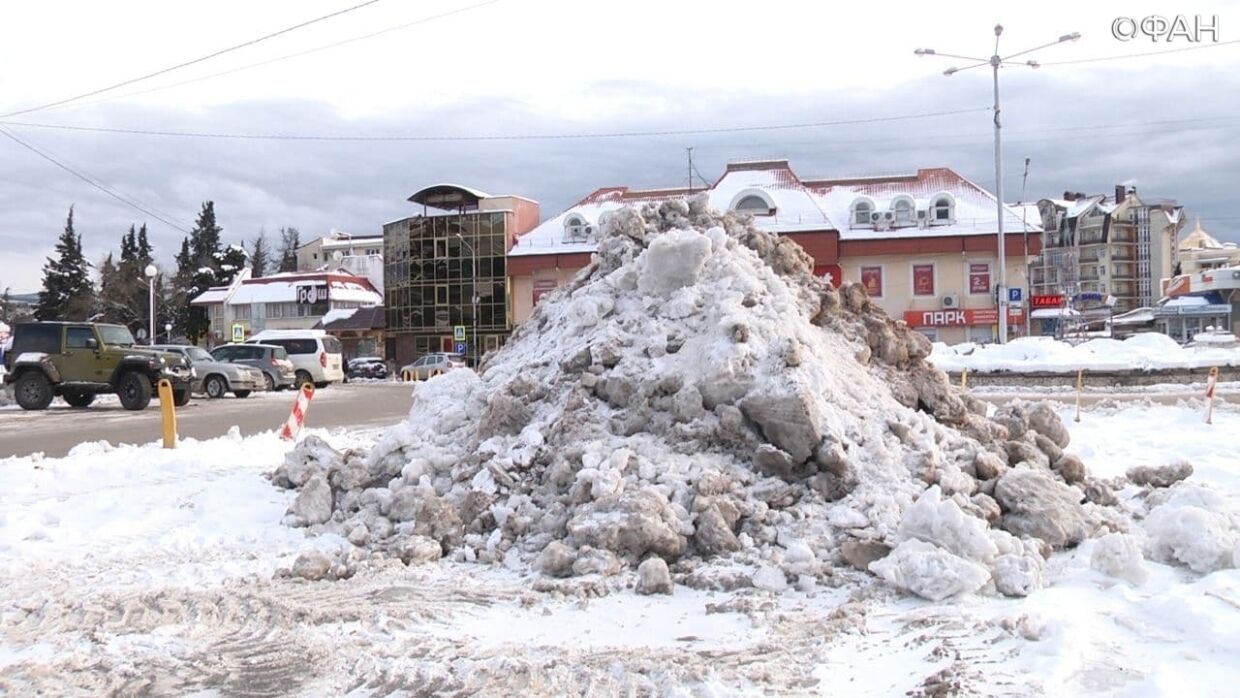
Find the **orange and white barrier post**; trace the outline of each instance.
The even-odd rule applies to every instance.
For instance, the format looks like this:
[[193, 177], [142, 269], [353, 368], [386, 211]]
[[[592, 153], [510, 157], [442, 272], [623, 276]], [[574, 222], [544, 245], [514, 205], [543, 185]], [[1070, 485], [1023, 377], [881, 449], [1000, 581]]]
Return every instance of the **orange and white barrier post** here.
[[294, 440], [302, 429], [310, 402], [314, 395], [315, 390], [312, 384], [308, 383], [302, 385], [289, 417], [283, 425], [280, 432], [280, 438], [287, 440]]
[[961, 387], [964, 391], [968, 389], [968, 367], [963, 367], [961, 375]]
[[1212, 367], [1208, 376], [1205, 395], [1207, 402], [1207, 408], [1205, 420], [1205, 424], [1212, 424], [1212, 414], [1215, 400], [1216, 388], [1219, 370], [1218, 367]]

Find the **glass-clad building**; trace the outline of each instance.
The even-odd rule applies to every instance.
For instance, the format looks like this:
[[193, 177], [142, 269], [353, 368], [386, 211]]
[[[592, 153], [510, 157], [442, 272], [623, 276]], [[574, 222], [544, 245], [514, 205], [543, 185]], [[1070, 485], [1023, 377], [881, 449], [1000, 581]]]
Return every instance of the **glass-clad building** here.
[[513, 328], [506, 255], [516, 237], [537, 225], [538, 204], [519, 197], [494, 197], [459, 185], [435, 185], [415, 193], [409, 200], [423, 207], [418, 215], [384, 224], [384, 273], [389, 355], [402, 365], [431, 352], [463, 353], [472, 363], [483, 354], [501, 347]]

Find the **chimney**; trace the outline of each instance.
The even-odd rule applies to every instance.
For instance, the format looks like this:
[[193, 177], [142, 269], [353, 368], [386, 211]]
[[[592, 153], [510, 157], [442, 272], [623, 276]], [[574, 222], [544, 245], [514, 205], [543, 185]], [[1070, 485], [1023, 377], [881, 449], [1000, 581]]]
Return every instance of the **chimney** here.
[[1117, 204], [1121, 203], [1125, 200], [1126, 194], [1126, 189], [1125, 185], [1119, 184], [1121, 185], [1116, 185], [1114, 189], [1115, 193], [1115, 203]]

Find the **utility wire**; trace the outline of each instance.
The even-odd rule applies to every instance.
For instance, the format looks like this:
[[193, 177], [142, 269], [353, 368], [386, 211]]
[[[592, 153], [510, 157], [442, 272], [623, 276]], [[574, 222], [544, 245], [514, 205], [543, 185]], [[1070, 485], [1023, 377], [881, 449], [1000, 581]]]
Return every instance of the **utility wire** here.
[[380, 2], [380, 0], [367, 0], [358, 4], [240, 43], [185, 62], [77, 95], [52, 102], [4, 114], [0, 119], [25, 114], [63, 105], [142, 81], [215, 58], [220, 56], [294, 31]]
[[129, 207], [144, 213], [178, 231], [188, 234], [190, 231], [165, 217], [118, 193], [89, 175], [75, 169], [59, 160], [50, 154], [19, 138], [0, 126], [0, 133], [13, 141], [63, 170]]
[[1220, 47], [1240, 43], [1240, 39], [1194, 46], [1152, 51], [1101, 57], [1043, 62], [1039, 62], [1040, 66], [1068, 65], [1112, 61], [1200, 50]]
[[761, 125], [692, 129], [554, 134], [473, 135], [338, 136], [305, 134], [253, 134], [196, 132], [96, 127], [4, 121], [0, 123], [8, 126], [122, 134], [173, 137], [250, 140], [361, 142], [410, 142], [519, 141], [605, 139], [696, 135], [763, 131], [775, 131], [901, 121], [988, 111], [989, 107], [831, 121], [768, 125]]
[[425, 17], [410, 22], [293, 53], [194, 78], [117, 95], [113, 95], [78, 106], [88, 106], [161, 91], [225, 76], [303, 56], [309, 55], [345, 45], [369, 39], [466, 12], [499, 2], [501, 0], [486, 0], [486, 1]]

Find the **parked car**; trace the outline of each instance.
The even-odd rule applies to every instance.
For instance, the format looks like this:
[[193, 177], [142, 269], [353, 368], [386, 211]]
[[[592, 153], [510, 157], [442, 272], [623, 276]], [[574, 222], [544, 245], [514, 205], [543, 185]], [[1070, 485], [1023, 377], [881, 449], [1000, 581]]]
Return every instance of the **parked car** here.
[[414, 380], [428, 380], [433, 373], [441, 374], [457, 368], [462, 368], [466, 366], [465, 358], [460, 355], [448, 353], [432, 353], [423, 356], [411, 364], [402, 367], [400, 374], [402, 378]]
[[12, 387], [18, 404], [25, 410], [45, 410], [58, 394], [71, 406], [82, 408], [90, 405], [98, 394], [115, 393], [126, 410], [142, 410], [148, 406], [159, 382], [165, 379], [171, 383], [174, 405], [183, 406], [190, 401], [192, 371], [182, 356], [136, 345], [133, 336], [125, 326], [84, 322], [31, 322], [15, 324], [12, 348], [7, 354], [5, 380]]
[[221, 398], [230, 391], [238, 398], [247, 398], [254, 390], [267, 390], [264, 373], [259, 369], [241, 364], [217, 361], [210, 353], [200, 347], [189, 345], [157, 345], [152, 348], [183, 356], [191, 366], [192, 382], [192, 392], [197, 393], [205, 393], [209, 398], [216, 399]]
[[346, 378], [351, 379], [367, 378], [372, 379], [386, 379], [388, 376], [388, 369], [384, 359], [377, 357], [362, 357], [349, 360]]
[[273, 345], [283, 347], [294, 365], [295, 375], [295, 384], [313, 383], [317, 388], [322, 388], [333, 382], [340, 382], [344, 380], [343, 359], [343, 349], [338, 339], [327, 334], [321, 330], [265, 330], [254, 335], [246, 343]]
[[216, 348], [209, 353], [217, 361], [244, 365], [259, 369], [263, 374], [264, 386], [266, 390], [276, 390], [294, 387], [296, 383], [294, 366], [283, 347], [258, 344], [228, 344]]

